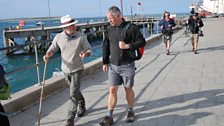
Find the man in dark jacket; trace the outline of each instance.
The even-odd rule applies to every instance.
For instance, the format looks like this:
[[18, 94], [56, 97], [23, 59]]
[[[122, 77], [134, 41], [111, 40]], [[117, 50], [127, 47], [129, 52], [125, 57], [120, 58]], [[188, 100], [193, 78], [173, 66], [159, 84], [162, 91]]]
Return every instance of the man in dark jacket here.
[[122, 17], [121, 12], [119, 8], [115, 6], [113, 6], [109, 8], [107, 15], [110, 25], [108, 28], [108, 35], [104, 41], [103, 48], [103, 70], [104, 72], [108, 72], [109, 80], [109, 86], [108, 109], [108, 113], [100, 124], [103, 125], [112, 125], [113, 123], [113, 111], [116, 105], [117, 101], [117, 93], [119, 85], [123, 84], [123, 85], [125, 89], [126, 97], [128, 104], [128, 109], [127, 122], [133, 122], [135, 119], [135, 115], [133, 110], [135, 99], [135, 97], [134, 92], [132, 88], [134, 84], [135, 68], [135, 60], [131, 58], [130, 59], [129, 52], [131, 51], [138, 48], [145, 46], [146, 43], [144, 38], [139, 29], [136, 25], [132, 24], [130, 26], [127, 30], [125, 39], [123, 35], [123, 32], [126, 27], [128, 23]]
[[191, 35], [190, 35], [192, 46], [192, 51], [195, 53], [193, 54], [197, 54], [198, 43], [199, 39], [199, 33], [200, 27], [203, 27], [204, 25], [202, 21], [198, 16], [198, 13], [194, 13], [193, 16], [188, 19], [189, 30], [190, 30]]
[[159, 25], [162, 31], [164, 43], [167, 51], [167, 55], [171, 54], [170, 53], [170, 49], [172, 38], [173, 31], [172, 27], [174, 27], [176, 25], [173, 19], [170, 18], [170, 13], [166, 11], [165, 10], [163, 17], [163, 18], [159, 23]]

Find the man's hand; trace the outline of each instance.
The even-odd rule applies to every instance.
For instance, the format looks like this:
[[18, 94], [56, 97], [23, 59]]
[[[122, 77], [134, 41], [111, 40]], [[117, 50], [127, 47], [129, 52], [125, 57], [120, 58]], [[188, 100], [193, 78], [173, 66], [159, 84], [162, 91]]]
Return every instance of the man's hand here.
[[49, 52], [47, 52], [43, 57], [44, 62], [47, 63], [49, 59], [49, 57], [53, 56], [53, 53]]
[[45, 55], [43, 57], [44, 62], [47, 63], [48, 63], [48, 61], [49, 57]]
[[108, 72], [109, 67], [108, 64], [104, 64], [103, 66], [103, 70], [104, 72]]
[[120, 41], [119, 42], [119, 48], [122, 49], [129, 49], [130, 47], [130, 45], [125, 43], [126, 42]]
[[163, 25], [159, 28], [163, 29], [164, 26]]
[[81, 51], [81, 53], [79, 55], [82, 61], [85, 57], [87, 57], [91, 55], [91, 51], [87, 51], [85, 52]]
[[81, 52], [79, 55], [81, 59], [82, 60], [83, 60], [85, 56], [85, 52]]

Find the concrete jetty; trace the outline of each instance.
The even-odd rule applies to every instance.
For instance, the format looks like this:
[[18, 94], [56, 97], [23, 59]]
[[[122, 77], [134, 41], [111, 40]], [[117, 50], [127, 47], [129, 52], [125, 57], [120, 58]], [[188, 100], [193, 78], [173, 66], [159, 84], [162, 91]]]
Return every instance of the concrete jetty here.
[[[118, 102], [114, 114], [115, 126], [224, 126], [224, 70], [223, 66], [224, 64], [224, 35], [224, 18], [212, 18], [210, 19], [204, 19], [205, 26], [201, 29], [204, 31], [204, 37], [200, 37], [198, 54], [194, 54], [192, 51], [191, 44], [188, 36], [184, 34], [184, 29], [180, 30], [174, 34], [171, 49], [171, 55], [167, 56], [164, 46], [161, 40], [158, 40], [146, 46], [145, 54], [141, 60], [136, 62], [137, 69], [134, 88], [136, 99], [136, 107], [134, 108], [137, 118], [135, 122], [131, 123], [126, 123], [125, 121], [127, 112], [127, 103], [125, 99], [124, 89], [121, 85], [118, 92]], [[98, 124], [107, 113], [107, 100], [108, 92], [107, 87], [108, 81], [107, 74], [100, 70], [96, 73], [88, 76], [83, 79], [81, 88], [86, 99], [87, 111], [84, 117], [78, 118], [75, 119], [75, 125], [80, 126], [97, 126]], [[69, 89], [66, 88], [44, 100], [42, 106], [42, 111], [41, 126], [64, 126], [67, 112], [69, 95]], [[11, 126], [32, 126], [37, 125], [37, 117], [39, 104], [35, 104], [14, 116], [10, 117]]]

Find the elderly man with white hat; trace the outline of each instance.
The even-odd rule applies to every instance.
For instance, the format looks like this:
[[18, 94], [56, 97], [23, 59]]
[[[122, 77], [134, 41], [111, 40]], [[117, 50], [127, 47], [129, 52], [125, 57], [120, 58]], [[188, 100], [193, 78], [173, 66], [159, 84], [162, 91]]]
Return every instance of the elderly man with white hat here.
[[82, 117], [84, 114], [86, 110], [85, 104], [85, 100], [80, 90], [82, 72], [84, 69], [83, 61], [82, 63], [83, 58], [87, 57], [91, 55], [91, 47], [85, 35], [82, 34], [76, 31], [76, 26], [74, 25], [78, 22], [77, 21], [69, 15], [64, 15], [66, 16], [61, 17], [61, 26], [59, 27], [63, 28], [63, 32], [57, 34], [54, 39], [46, 54], [43, 58], [46, 63], [48, 62], [49, 57], [54, 56], [52, 55], [60, 49], [61, 53], [62, 62], [61, 64], [61, 68], [64, 73], [66, 82], [70, 87], [70, 101], [69, 105], [67, 118], [67, 122], [66, 126], [74, 126], [74, 120], [77, 113], [77, 116]]

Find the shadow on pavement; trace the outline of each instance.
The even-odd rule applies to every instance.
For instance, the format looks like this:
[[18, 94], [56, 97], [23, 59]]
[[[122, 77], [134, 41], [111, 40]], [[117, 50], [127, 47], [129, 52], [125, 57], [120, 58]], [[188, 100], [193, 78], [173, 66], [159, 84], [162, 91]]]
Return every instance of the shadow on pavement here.
[[202, 48], [199, 49], [200, 52], [209, 52], [213, 51], [222, 50], [223, 51], [224, 50], [224, 46], [218, 46], [214, 47]]
[[[135, 122], [129, 124], [131, 125], [139, 125], [144, 126], [148, 125], [153, 126], [174, 126], [174, 124], [177, 126], [186, 126], [193, 125], [197, 120], [208, 116], [214, 114], [211, 112], [196, 112], [195, 113], [196, 109], [208, 108], [218, 106], [220, 106], [224, 104], [224, 89], [213, 89], [215, 90], [210, 90], [191, 93], [176, 96], [164, 98], [156, 100], [144, 102], [137, 102], [136, 105], [136, 109], [135, 110], [137, 118]], [[122, 116], [115, 120], [115, 125], [124, 126], [122, 125], [127, 125], [130, 123], [127, 123], [124, 121], [126, 117], [126, 112], [121, 112], [123, 113], [116, 113], [113, 118], [117, 118], [117, 116]], [[79, 125], [85, 126], [88, 125], [97, 125], [101, 120], [102, 122], [102, 117], [98, 117], [100, 118], [95, 118], [91, 120], [88, 120], [88, 122]], [[187, 110], [192, 111], [192, 113], [186, 115], [180, 114], [181, 115], [175, 114], [172, 113], [177, 113], [182, 111], [186, 111]], [[106, 107], [102, 107], [104, 108], [100, 108], [89, 110], [89, 113], [102, 110], [107, 109]], [[127, 104], [120, 104], [115, 107], [118, 109], [125, 108]], [[150, 113], [151, 110], [156, 109], [160, 109], [158, 108], [163, 108], [157, 111], [151, 112]], [[170, 107], [171, 105], [175, 105], [175, 107]], [[197, 101], [192, 103], [191, 104], [192, 101]], [[186, 106], [186, 103], [190, 103], [188, 104]], [[185, 112], [188, 113], [190, 112]]]

